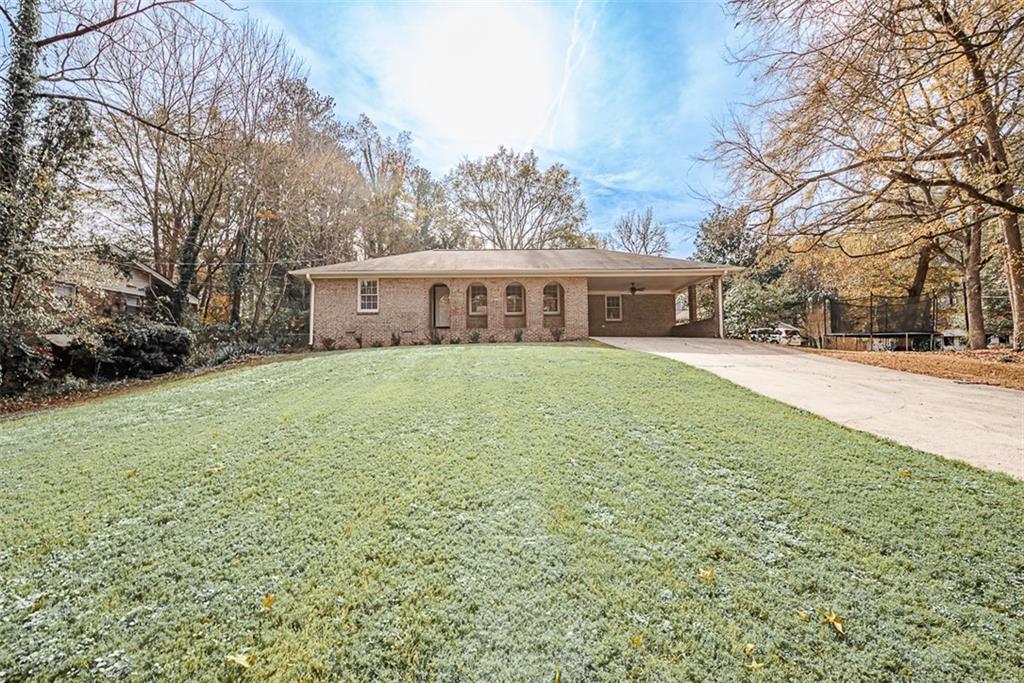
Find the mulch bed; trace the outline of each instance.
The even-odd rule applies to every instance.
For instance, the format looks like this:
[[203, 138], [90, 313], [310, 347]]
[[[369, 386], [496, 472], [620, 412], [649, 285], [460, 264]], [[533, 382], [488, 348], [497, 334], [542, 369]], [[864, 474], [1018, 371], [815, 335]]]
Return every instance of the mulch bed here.
[[899, 352], [865, 352], [804, 349], [810, 352], [859, 363], [965, 382], [999, 386], [1013, 389], [1024, 390], [1024, 352], [1003, 349], [972, 351]]

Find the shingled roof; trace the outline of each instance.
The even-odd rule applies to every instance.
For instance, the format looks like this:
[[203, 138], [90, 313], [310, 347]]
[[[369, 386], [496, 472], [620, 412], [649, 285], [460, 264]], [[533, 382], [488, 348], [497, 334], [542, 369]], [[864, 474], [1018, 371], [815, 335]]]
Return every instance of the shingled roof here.
[[594, 248], [573, 248], [569, 249], [477, 250], [430, 250], [342, 263], [291, 271], [290, 275], [317, 277], [346, 277], [368, 275], [410, 276], [448, 274], [522, 274], [531, 272], [588, 275], [635, 273], [659, 273], [705, 272], [710, 275], [741, 271], [740, 267], [683, 259], [634, 254]]

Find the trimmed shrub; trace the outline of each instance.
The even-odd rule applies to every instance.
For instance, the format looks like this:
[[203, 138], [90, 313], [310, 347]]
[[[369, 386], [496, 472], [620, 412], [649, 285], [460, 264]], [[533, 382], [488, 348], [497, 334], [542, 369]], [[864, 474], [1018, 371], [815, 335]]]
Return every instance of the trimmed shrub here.
[[496, 338], [494, 335], [490, 335], [487, 341], [489, 342], [487, 343], [496, 343]]
[[380, 348], [383, 346], [383, 342], [380, 340], [375, 340], [369, 345], [373, 348]]
[[550, 329], [551, 336], [555, 342], [559, 342], [562, 337], [564, 332], [563, 328], [559, 327], [555, 327]]
[[513, 336], [514, 342], [522, 342], [524, 330], [521, 328], [515, 328], [513, 332]]
[[391, 332], [391, 346], [397, 346], [401, 345], [401, 335], [397, 332]]
[[328, 351], [333, 350], [335, 343], [335, 339], [331, 337], [323, 337], [321, 342], [323, 349]]
[[473, 330], [468, 336], [468, 343], [472, 344], [476, 344], [480, 342], [480, 338], [481, 336], [479, 330]]
[[363, 347], [363, 337], [358, 334], [353, 337], [359, 349]]
[[444, 340], [443, 336], [440, 335], [436, 329], [431, 329], [429, 337], [429, 343], [435, 345], [442, 344]]

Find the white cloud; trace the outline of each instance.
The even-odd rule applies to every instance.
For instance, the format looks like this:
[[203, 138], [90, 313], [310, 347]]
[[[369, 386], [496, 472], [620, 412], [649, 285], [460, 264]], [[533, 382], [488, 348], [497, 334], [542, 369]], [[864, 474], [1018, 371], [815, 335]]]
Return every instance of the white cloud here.
[[571, 95], [571, 76], [586, 49], [587, 29], [565, 15], [564, 8], [521, 4], [433, 4], [399, 6], [364, 6], [346, 14], [339, 49], [365, 78], [363, 100], [388, 113], [391, 126], [413, 130], [418, 149], [430, 164], [452, 165], [460, 156], [490, 153], [501, 144], [523, 149], [542, 139], [556, 146], [572, 146], [576, 108]]

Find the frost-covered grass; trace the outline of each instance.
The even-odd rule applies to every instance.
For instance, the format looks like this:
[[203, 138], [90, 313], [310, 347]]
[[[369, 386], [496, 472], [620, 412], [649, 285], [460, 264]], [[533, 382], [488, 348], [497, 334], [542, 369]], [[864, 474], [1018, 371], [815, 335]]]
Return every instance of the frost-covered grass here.
[[141, 679], [302, 678], [505, 680], [646, 680], [1020, 680], [1024, 655], [1024, 484], [850, 431], [666, 359], [590, 346], [466, 345], [345, 352], [227, 372], [0, 424], [0, 679], [112, 676]]

